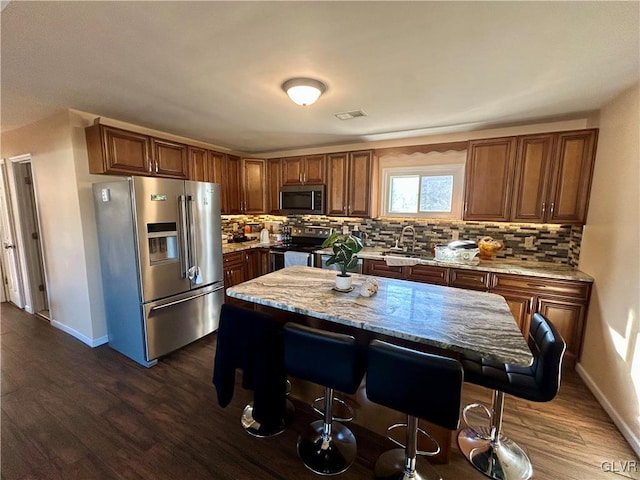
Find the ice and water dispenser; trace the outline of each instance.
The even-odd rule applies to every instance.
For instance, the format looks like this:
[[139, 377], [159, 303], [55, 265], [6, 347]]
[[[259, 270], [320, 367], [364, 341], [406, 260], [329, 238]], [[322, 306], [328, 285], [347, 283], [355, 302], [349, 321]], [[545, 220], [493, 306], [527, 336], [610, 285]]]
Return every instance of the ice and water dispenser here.
[[151, 265], [173, 261], [177, 261], [179, 253], [178, 244], [178, 237], [177, 224], [174, 222], [166, 222], [162, 223], [147, 223], [147, 233], [150, 263]]

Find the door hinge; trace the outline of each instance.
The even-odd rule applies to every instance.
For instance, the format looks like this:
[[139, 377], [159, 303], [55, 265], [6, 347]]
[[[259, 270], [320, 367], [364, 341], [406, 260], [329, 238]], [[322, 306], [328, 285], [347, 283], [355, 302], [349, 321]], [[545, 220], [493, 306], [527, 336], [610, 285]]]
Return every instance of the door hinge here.
[[31, 185], [32, 183], [32, 178], [29, 176], [25, 176], [27, 177], [24, 177], [25, 184], [27, 185]]
[[35, 240], [38, 240], [39, 237], [38, 232], [34, 232], [31, 234], [31, 238]]
[[38, 289], [40, 292], [44, 292], [45, 290], [44, 285], [40, 284], [38, 287]]

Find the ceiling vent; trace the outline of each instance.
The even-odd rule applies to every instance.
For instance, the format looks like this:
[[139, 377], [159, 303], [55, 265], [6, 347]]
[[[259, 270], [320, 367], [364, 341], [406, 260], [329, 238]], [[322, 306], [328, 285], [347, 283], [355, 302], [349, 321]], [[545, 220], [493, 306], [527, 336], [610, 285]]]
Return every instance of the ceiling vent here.
[[334, 114], [338, 119], [343, 120], [348, 120], [360, 117], [364, 117], [367, 116], [365, 112], [361, 110], [354, 110], [356, 111], [343, 112]]

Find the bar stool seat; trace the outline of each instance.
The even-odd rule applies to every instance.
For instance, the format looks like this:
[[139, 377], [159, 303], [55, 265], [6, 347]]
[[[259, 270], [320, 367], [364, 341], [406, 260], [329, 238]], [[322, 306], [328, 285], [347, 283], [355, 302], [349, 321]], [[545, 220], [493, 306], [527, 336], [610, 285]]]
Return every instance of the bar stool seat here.
[[[463, 376], [462, 366], [458, 361], [450, 358], [429, 354], [375, 340], [369, 346], [367, 357], [366, 395], [371, 401], [407, 414], [406, 446], [391, 438], [389, 439], [403, 448], [390, 450], [379, 456], [374, 469], [375, 477], [379, 480], [402, 480], [441, 479], [440, 475], [427, 463], [417, 465], [417, 455], [433, 456], [440, 452], [440, 448], [436, 440], [423, 430], [418, 428], [418, 418], [449, 429], [454, 430], [458, 428]], [[417, 433], [422, 433], [431, 439], [435, 449], [428, 452], [422, 452], [417, 449]], [[401, 425], [393, 425], [390, 430]]]
[[[538, 402], [546, 402], [552, 400], [557, 394], [560, 384], [562, 359], [567, 346], [555, 328], [545, 317], [537, 313], [532, 318], [529, 335], [529, 345], [534, 356], [533, 364], [528, 367], [515, 366], [477, 357], [464, 356], [461, 361], [465, 372], [465, 381], [494, 390], [491, 409], [479, 403], [467, 405], [463, 410], [463, 417], [467, 426], [458, 433], [458, 444], [461, 451], [474, 467], [487, 476], [496, 480], [526, 480], [532, 477], [533, 471], [532, 465], [525, 451], [502, 432], [502, 421], [504, 398], [505, 393], [528, 400]], [[469, 411], [479, 408], [489, 417], [489, 426], [474, 426], [468, 417]]]
[[297, 443], [298, 454], [307, 468], [320, 475], [334, 475], [344, 472], [354, 461], [357, 449], [356, 440], [351, 430], [334, 419], [332, 413], [334, 389], [350, 394], [356, 393], [364, 375], [365, 365], [364, 356], [359, 350], [354, 337], [347, 335], [324, 331], [292, 323], [284, 325], [285, 363], [287, 373], [296, 377], [316, 383], [325, 387], [324, 415], [322, 420], [312, 422], [307, 431], [299, 436]]

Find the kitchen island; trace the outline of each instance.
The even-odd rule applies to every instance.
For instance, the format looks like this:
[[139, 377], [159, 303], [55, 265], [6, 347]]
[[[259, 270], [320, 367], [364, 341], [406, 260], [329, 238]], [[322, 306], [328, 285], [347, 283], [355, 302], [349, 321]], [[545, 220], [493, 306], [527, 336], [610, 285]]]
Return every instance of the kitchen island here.
[[389, 337], [425, 345], [454, 353], [477, 355], [502, 362], [525, 366], [531, 363], [532, 355], [505, 301], [501, 296], [489, 293], [458, 289], [389, 278], [375, 277], [379, 285], [379, 291], [371, 297], [359, 296], [360, 287], [370, 276], [353, 274], [353, 291], [344, 293], [333, 290], [336, 271], [300, 266], [275, 271], [227, 289], [228, 296], [254, 303]]
[[[265, 311], [281, 322], [291, 321], [329, 330], [352, 334], [361, 345], [365, 345], [373, 338], [428, 352], [455, 357], [462, 353], [479, 355], [512, 364], [529, 365], [532, 360], [532, 355], [503, 297], [493, 294], [374, 276], [380, 288], [373, 296], [363, 297], [359, 293], [362, 284], [373, 277], [353, 274], [353, 291], [346, 293], [333, 290], [336, 271], [300, 266], [295, 266], [276, 271], [253, 279], [227, 289], [227, 296], [250, 302], [259, 310]], [[405, 415], [367, 401], [365, 388], [366, 377], [355, 395], [338, 394], [355, 408], [354, 422], [381, 436], [386, 436], [387, 426], [407, 420]], [[323, 393], [323, 387], [296, 379], [291, 379], [293, 384], [291, 396], [308, 404]], [[431, 460], [438, 462], [448, 462], [451, 444], [451, 431], [427, 424], [426, 429], [438, 440], [442, 452]], [[438, 395], [438, 388], [426, 379], [422, 379], [425, 395]]]

